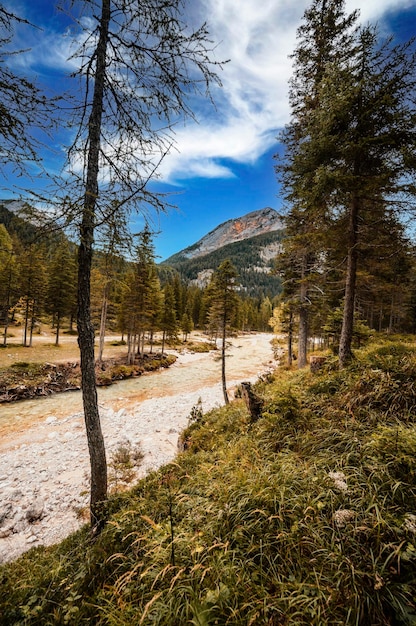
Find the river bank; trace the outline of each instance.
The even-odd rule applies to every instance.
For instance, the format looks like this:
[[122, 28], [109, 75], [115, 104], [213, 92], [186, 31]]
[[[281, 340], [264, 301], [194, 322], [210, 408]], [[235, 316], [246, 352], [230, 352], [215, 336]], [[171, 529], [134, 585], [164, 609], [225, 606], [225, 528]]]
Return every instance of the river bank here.
[[[10, 367], [0, 369], [0, 404], [19, 401], [46, 396], [50, 394], [76, 390], [81, 389], [81, 371], [79, 361], [60, 363], [31, 363], [23, 361], [15, 363]], [[95, 366], [97, 387], [110, 385], [120, 380], [140, 376], [145, 373], [168, 367], [175, 362], [176, 358], [173, 354], [146, 354], [136, 359], [134, 364], [126, 365], [126, 358], [122, 357], [104, 360]]]
[[[0, 562], [13, 559], [31, 547], [56, 543], [84, 523], [83, 512], [88, 507], [89, 493], [89, 462], [82, 410], [73, 411], [78, 392], [58, 394], [51, 405], [48, 397], [43, 415], [39, 403], [36, 420], [27, 428], [14, 429], [2, 442], [0, 456]], [[125, 381], [101, 392], [99, 396], [102, 425], [114, 488], [121, 479], [115, 461], [121, 450], [130, 451], [132, 462], [143, 457], [140, 465], [131, 469], [137, 478], [173, 459], [176, 453], [179, 434], [187, 424], [192, 408], [199, 405], [204, 412], [223, 403], [218, 357], [215, 353], [201, 354], [177, 354], [178, 360], [169, 370], [144, 376], [134, 381]], [[250, 335], [233, 340], [227, 359], [228, 387], [231, 391], [242, 380], [254, 380], [275, 366], [269, 335]], [[32, 401], [30, 412], [35, 409], [35, 404], [44, 400]], [[24, 406], [19, 406], [19, 412], [23, 412]]]

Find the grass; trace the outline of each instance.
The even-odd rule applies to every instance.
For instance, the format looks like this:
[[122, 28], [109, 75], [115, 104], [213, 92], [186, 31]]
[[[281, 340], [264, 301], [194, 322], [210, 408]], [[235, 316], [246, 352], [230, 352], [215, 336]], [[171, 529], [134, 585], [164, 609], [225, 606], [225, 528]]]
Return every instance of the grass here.
[[204, 415], [197, 407], [183, 436], [187, 450], [168, 465], [149, 475], [130, 491], [113, 496], [108, 504], [108, 524], [99, 538], [92, 543], [85, 528], [56, 547], [34, 549], [16, 561], [0, 568], [2, 625], [94, 624], [111, 626], [150, 625], [309, 625], [407, 626], [416, 625], [416, 393], [416, 358], [413, 345], [402, 342], [375, 343], [357, 352], [355, 361], [346, 370], [338, 371], [332, 358], [321, 372], [312, 376], [308, 371], [279, 371], [256, 384], [256, 391], [264, 400], [262, 417], [253, 425], [242, 400]]

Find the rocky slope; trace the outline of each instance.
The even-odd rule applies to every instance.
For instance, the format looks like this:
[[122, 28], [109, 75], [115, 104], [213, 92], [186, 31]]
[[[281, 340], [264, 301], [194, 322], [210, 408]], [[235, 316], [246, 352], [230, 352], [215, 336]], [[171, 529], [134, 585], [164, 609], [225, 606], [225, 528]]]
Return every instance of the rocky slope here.
[[275, 231], [283, 230], [282, 221], [278, 213], [270, 207], [251, 212], [239, 218], [231, 219], [221, 224], [193, 245], [167, 259], [166, 263], [170, 265], [185, 259], [192, 259], [204, 256], [226, 245], [230, 244]]

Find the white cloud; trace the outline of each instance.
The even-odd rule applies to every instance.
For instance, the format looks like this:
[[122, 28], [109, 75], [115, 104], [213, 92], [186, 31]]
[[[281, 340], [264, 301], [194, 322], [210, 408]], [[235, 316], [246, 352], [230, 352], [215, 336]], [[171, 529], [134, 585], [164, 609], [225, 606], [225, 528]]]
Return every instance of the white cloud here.
[[[291, 62], [289, 58], [296, 44], [296, 32], [306, 8], [312, 0], [210, 0], [190, 0], [192, 7], [189, 19], [207, 20], [212, 39], [218, 44], [214, 52], [217, 60], [231, 59], [220, 73], [223, 86], [214, 96], [218, 110], [208, 109], [206, 102], [199, 105], [202, 111], [198, 121], [175, 129], [176, 149], [162, 162], [161, 173], [166, 181], [173, 182], [196, 176], [214, 178], [233, 177], [232, 162], [253, 162], [273, 145], [278, 131], [289, 120], [288, 81], [291, 74]], [[62, 68], [67, 72], [76, 68], [68, 66], [67, 59], [73, 48], [73, 37], [68, 35], [49, 34], [44, 32], [32, 52], [38, 63]], [[406, 8], [414, 4], [414, 0], [346, 0], [347, 12], [360, 8], [362, 22], [378, 20], [390, 9]]]
[[[196, 175], [210, 177], [222, 171], [224, 176], [232, 175], [231, 168], [220, 168], [216, 160], [253, 161], [273, 145], [277, 131], [289, 120], [288, 89], [288, 80], [291, 74], [291, 62], [289, 57], [296, 44], [296, 31], [306, 8], [310, 5], [310, 0], [238, 0], [206, 0], [204, 4], [207, 19], [213, 38], [220, 42], [215, 53], [218, 59], [231, 59], [221, 73], [223, 87], [219, 102], [219, 115], [215, 124], [208, 117], [176, 134], [178, 154], [172, 154], [164, 163], [162, 172], [168, 181]], [[377, 20], [388, 10], [406, 8], [415, 4], [413, 0], [348, 0], [345, 7], [348, 12], [359, 8], [362, 22]]]
[[387, 12], [391, 10], [396, 10], [405, 9], [414, 6], [414, 0], [346, 0], [346, 9], [348, 13], [356, 9], [360, 9], [360, 17], [362, 22], [375, 21], [381, 17]]

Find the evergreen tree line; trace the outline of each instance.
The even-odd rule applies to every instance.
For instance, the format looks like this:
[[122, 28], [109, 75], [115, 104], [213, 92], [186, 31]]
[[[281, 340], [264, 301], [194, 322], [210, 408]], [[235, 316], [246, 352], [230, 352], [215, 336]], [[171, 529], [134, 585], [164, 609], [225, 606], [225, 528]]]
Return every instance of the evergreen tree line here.
[[[210, 317], [212, 302], [210, 287], [202, 288], [183, 281], [175, 270], [166, 270], [156, 265], [151, 233], [147, 228], [138, 237], [131, 260], [127, 261], [111, 244], [111, 237], [107, 242], [105, 249], [96, 252], [92, 270], [91, 290], [92, 318], [96, 332], [102, 341], [107, 331], [120, 332], [128, 343], [128, 361], [133, 361], [136, 354], [143, 352], [145, 340], [152, 345], [156, 333], [162, 334], [162, 352], [166, 341], [185, 340], [195, 327], [214, 336], [218, 330]], [[77, 272], [76, 247], [65, 236], [39, 237], [34, 241], [19, 237], [15, 230], [10, 233], [4, 224], [0, 224], [0, 274], [4, 277], [0, 285], [0, 320], [3, 327], [3, 345], [7, 344], [7, 333], [16, 333], [16, 323], [22, 329], [22, 344], [29, 346], [41, 320], [51, 321], [56, 332], [56, 346], [65, 323], [67, 332], [74, 332], [77, 307]], [[237, 292], [230, 327], [235, 330], [267, 330], [274, 302], [268, 297], [257, 299], [248, 297]], [[104, 344], [100, 340], [98, 358], [102, 360]]]
[[414, 217], [415, 202], [416, 138], [416, 55], [414, 41], [396, 45], [392, 40], [382, 41], [375, 27], [358, 25], [358, 12], [346, 14], [344, 0], [314, 0], [306, 12], [298, 33], [298, 43], [293, 55], [294, 70], [290, 85], [291, 120], [280, 137], [285, 149], [283, 156], [277, 156], [276, 171], [282, 183], [287, 206], [284, 250], [275, 267], [283, 283], [282, 305], [278, 315], [281, 327], [290, 335], [289, 346], [294, 332], [298, 335], [298, 364], [304, 367], [309, 338], [324, 335], [333, 337], [342, 367], [351, 359], [354, 336], [362, 334], [364, 320], [370, 329], [385, 331], [416, 331], [415, 286], [415, 250], [407, 235], [406, 220]]

